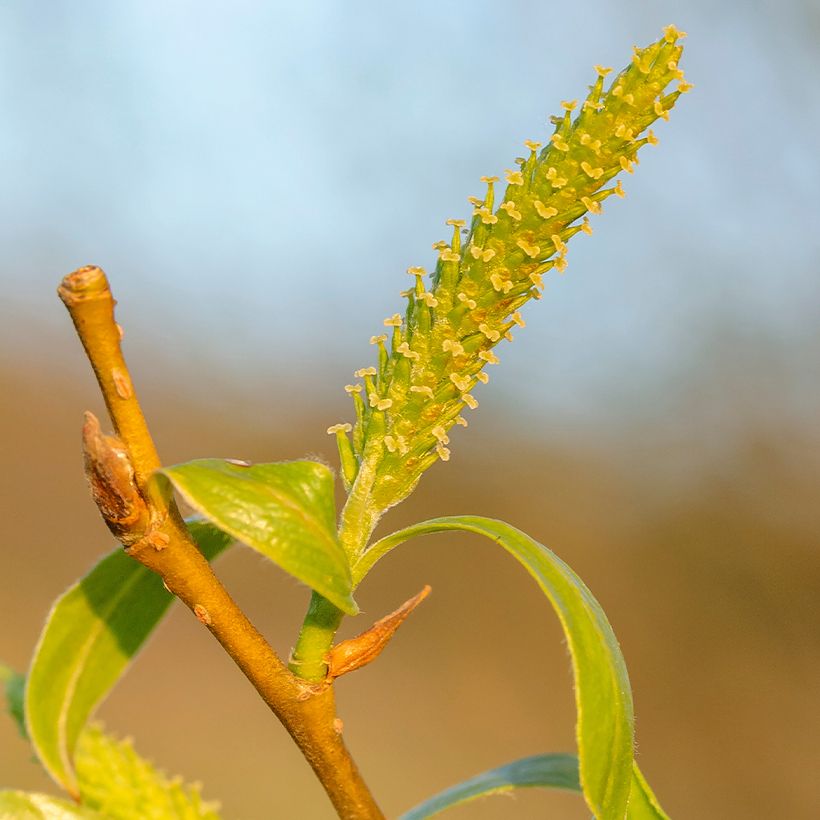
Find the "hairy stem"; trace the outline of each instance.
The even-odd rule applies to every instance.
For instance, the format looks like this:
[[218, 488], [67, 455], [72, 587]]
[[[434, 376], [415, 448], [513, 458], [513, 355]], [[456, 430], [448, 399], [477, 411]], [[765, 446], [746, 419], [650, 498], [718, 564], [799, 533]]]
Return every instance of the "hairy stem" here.
[[[114, 300], [104, 273], [97, 267], [87, 266], [64, 278], [58, 293], [68, 309], [94, 371], [119, 440], [133, 472], [133, 481], [147, 508], [147, 516], [135, 516], [134, 530], [118, 535], [132, 557], [161, 576], [169, 590], [182, 600], [213, 634], [289, 732], [318, 776], [340, 817], [361, 820], [383, 816], [343, 742], [331, 684], [325, 680], [312, 685], [293, 675], [227, 592], [189, 536], [168, 488], [153, 475], [161, 463], [137, 398], [120, 346], [121, 331], [114, 321]], [[107, 470], [105, 491], [128, 497], [133, 488], [109, 486], [121, 473]], [[106, 448], [85, 455], [92, 460], [105, 458]], [[124, 526], [122, 520], [116, 521], [119, 530]], [[92, 469], [106, 466], [92, 463]]]

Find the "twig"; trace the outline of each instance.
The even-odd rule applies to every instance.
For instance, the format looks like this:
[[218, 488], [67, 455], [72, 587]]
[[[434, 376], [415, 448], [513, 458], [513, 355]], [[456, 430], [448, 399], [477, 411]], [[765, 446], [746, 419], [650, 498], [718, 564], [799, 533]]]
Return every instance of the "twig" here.
[[184, 602], [217, 639], [286, 728], [314, 770], [341, 818], [361, 820], [383, 817], [341, 738], [341, 722], [336, 716], [333, 688], [328, 681], [309, 685], [292, 674], [230, 596], [188, 534], [168, 488], [154, 476], [161, 463], [141, 409], [120, 346], [121, 332], [114, 319], [114, 300], [103, 270], [89, 265], [65, 277], [58, 291], [70, 314], [95, 373], [117, 436], [103, 436], [95, 417], [87, 415], [84, 436], [87, 471], [100, 512], [130, 555], [160, 576], [169, 590]]

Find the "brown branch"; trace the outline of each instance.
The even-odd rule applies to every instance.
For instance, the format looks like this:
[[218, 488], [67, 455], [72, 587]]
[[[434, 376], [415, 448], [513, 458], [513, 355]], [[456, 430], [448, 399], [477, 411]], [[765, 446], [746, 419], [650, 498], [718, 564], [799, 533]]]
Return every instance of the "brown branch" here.
[[360, 668], [374, 661], [381, 653], [401, 625], [411, 613], [431, 592], [431, 587], [426, 584], [423, 589], [393, 612], [374, 623], [372, 627], [357, 636], [341, 642], [333, 647], [327, 655], [328, 677], [336, 678]]
[[131, 556], [160, 576], [169, 590], [182, 600], [217, 639], [291, 735], [314, 770], [341, 818], [364, 820], [383, 816], [343, 742], [331, 684], [325, 682], [310, 686], [292, 674], [226, 591], [189, 535], [167, 486], [153, 476], [161, 463], [141, 409], [120, 346], [121, 332], [114, 319], [114, 300], [103, 270], [89, 265], [65, 277], [58, 291], [70, 314], [95, 373], [117, 436], [104, 436], [94, 415], [87, 415], [83, 433], [86, 467], [94, 497], [105, 520]]

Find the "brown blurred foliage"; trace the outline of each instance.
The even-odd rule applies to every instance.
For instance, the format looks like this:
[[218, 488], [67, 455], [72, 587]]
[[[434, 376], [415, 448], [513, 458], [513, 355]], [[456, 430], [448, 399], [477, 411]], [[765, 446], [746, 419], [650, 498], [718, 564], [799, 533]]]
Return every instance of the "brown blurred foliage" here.
[[[702, 818], [809, 818], [817, 815], [819, 637], [818, 616], [820, 512], [816, 500], [819, 459], [798, 431], [738, 409], [730, 435], [711, 436], [696, 421], [659, 431], [642, 424], [595, 435], [529, 439], [479, 415], [455, 444], [453, 461], [432, 470], [410, 501], [387, 517], [384, 530], [437, 514], [478, 513], [508, 520], [551, 546], [583, 577], [604, 606], [625, 650], [635, 693], [639, 762], [671, 816]], [[444, 786], [514, 758], [538, 752], [572, 750], [574, 718], [570, 668], [557, 621], [530, 579], [508, 555], [478, 538], [437, 536], [402, 547], [374, 571], [357, 596], [366, 615], [346, 622], [344, 636], [357, 632], [430, 582], [434, 590], [378, 662], [338, 683], [348, 743], [390, 817]], [[177, 607], [100, 712], [111, 731], [135, 735], [138, 750], [172, 772], [204, 781], [206, 796], [222, 799], [226, 818], [330, 818], [330, 806], [294, 746], [217, 645], [188, 612]], [[87, 407], [103, 415], [91, 376], [81, 370], [78, 351], [61, 371], [49, 365], [1, 370], [3, 570], [0, 574], [0, 659], [23, 670], [52, 600], [112, 545], [83, 484], [79, 440], [82, 411]], [[335, 459], [324, 428], [337, 417], [312, 411], [327, 397], [289, 388], [286, 394], [185, 399], [187, 374], [169, 376], [160, 363], [142, 361], [134, 374], [165, 462], [206, 456], [277, 460], [319, 453]], [[307, 591], [250, 551], [235, 548], [217, 564], [220, 576], [281, 653], [287, 654], [303, 614]], [[528, 792], [512, 798], [497, 797], [452, 813], [453, 818], [587, 817], [581, 801], [570, 795]], [[8, 719], [0, 720], [0, 786], [51, 789]], [[691, 421], [700, 400], [696, 384], [678, 413]]]

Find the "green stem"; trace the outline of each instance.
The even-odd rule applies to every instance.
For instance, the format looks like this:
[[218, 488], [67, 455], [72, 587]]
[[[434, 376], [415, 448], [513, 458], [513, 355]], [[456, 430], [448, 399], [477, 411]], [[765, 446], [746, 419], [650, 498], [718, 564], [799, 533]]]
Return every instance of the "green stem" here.
[[[296, 645], [291, 654], [289, 668], [296, 675], [308, 681], [322, 681], [327, 675], [326, 655], [331, 648], [335, 634], [345, 614], [317, 592], [312, 592], [310, 601]], [[365, 462], [362, 466], [342, 512], [339, 539], [351, 563], [355, 564], [367, 544], [380, 514], [374, 507], [371, 498], [374, 469]]]
[[343, 612], [314, 590], [311, 595], [309, 606], [295, 647], [290, 657], [289, 668], [293, 673], [308, 681], [319, 681], [325, 679], [327, 672], [326, 656], [330, 649], [336, 632], [344, 616]]

